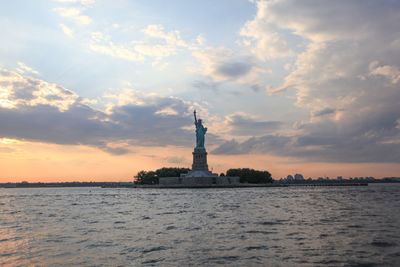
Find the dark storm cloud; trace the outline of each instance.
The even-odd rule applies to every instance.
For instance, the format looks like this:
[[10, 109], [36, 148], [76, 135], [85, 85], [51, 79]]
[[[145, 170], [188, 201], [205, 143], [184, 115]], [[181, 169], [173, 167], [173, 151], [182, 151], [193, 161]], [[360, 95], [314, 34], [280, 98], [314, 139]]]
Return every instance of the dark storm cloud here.
[[372, 106], [365, 106], [361, 103], [367, 103], [370, 100], [360, 98], [360, 103], [354, 103], [351, 109], [352, 112], [344, 111], [346, 116], [338, 120], [322, 115], [336, 112], [332, 109], [325, 109], [320, 111], [319, 114], [323, 119], [302, 124], [294, 134], [288, 135], [268, 135], [250, 138], [242, 142], [238, 142], [234, 140], [228, 141], [223, 143], [212, 152], [218, 154], [239, 154], [260, 153], [271, 154], [286, 157], [293, 157], [310, 161], [333, 162], [385, 162], [400, 163], [400, 110], [397, 105], [390, 104], [400, 98], [400, 92], [388, 96], [384, 96], [387, 100]]
[[233, 129], [231, 130], [232, 134], [240, 136], [260, 135], [264, 135], [269, 132], [276, 130], [281, 127], [284, 123], [277, 121], [257, 121], [251, 118], [239, 114], [235, 114], [229, 117], [229, 125]]
[[[188, 145], [192, 143], [192, 133], [180, 128], [191, 124], [191, 117], [183, 115], [172, 115], [156, 114], [160, 109], [156, 104], [149, 106], [143, 106], [129, 105], [114, 107], [109, 115], [80, 103], [75, 103], [67, 110], [62, 112], [56, 107], [48, 105], [20, 106], [16, 109], [0, 108], [0, 136], [4, 137], [60, 144], [75, 145], [79, 144], [95, 146], [112, 154], [124, 154], [129, 150], [118, 147], [114, 148], [106, 145], [110, 142], [124, 141], [134, 145]], [[175, 104], [182, 110], [182, 103]]]
[[84, 144], [86, 143], [93, 144], [105, 134], [112, 132], [113, 127], [117, 127], [118, 125], [90, 118], [96, 115], [97, 112], [86, 106], [79, 104], [74, 104], [69, 110], [62, 112], [56, 107], [48, 105], [26, 106], [22, 106], [12, 109], [0, 108], [0, 125], [3, 125], [0, 129], [0, 136], [5, 137], [38, 141], [61, 144]]
[[321, 116], [335, 113], [336, 111], [336, 109], [328, 108], [324, 108], [324, 109], [314, 112], [314, 116]]
[[210, 153], [215, 154], [230, 155], [241, 154], [246, 154], [250, 152], [250, 150], [246, 150], [244, 151], [240, 145], [236, 140], [229, 140], [231, 141], [226, 141], [221, 144], [215, 149]]
[[286, 148], [292, 141], [290, 137], [278, 135], [265, 135], [267, 136], [255, 137], [250, 138], [245, 141], [240, 143], [235, 140], [227, 141], [218, 146], [212, 153], [217, 154], [238, 154], [261, 153], [271, 153], [273, 154], [280, 153], [286, 150]]
[[212, 152], [216, 154], [241, 154], [258, 153], [273, 154], [279, 156], [302, 158], [306, 160], [328, 162], [400, 162], [400, 136], [398, 119], [400, 116], [399, 111], [393, 110], [393, 114], [383, 114], [372, 116], [372, 120], [362, 121], [352, 127], [346, 129], [338, 128], [338, 125], [333, 121], [326, 121], [307, 124], [302, 127], [300, 133], [291, 136], [271, 135], [250, 138], [243, 142], [238, 142], [234, 140], [228, 141], [223, 143]]
[[226, 61], [228, 62], [224, 62], [217, 66], [215, 72], [219, 75], [226, 77], [233, 78], [237, 78], [245, 75], [249, 73], [253, 66], [250, 62], [236, 62]]

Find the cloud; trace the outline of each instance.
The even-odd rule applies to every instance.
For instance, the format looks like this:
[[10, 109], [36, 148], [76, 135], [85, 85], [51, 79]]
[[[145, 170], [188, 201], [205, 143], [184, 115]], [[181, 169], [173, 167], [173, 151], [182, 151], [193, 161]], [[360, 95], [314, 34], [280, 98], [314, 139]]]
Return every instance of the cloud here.
[[376, 61], [375, 61], [370, 64], [370, 75], [378, 75], [383, 76], [387, 78], [394, 84], [398, 83], [400, 80], [400, 68], [396, 66], [391, 66], [387, 65], [383, 66], [377, 66], [379, 63]]
[[290, 137], [277, 135], [267, 135], [260, 137], [252, 137], [242, 142], [239, 142], [234, 139], [224, 142], [211, 152], [214, 154], [238, 154], [261, 153], [265, 153], [274, 154], [279, 153], [280, 156], [287, 154], [286, 150], [290, 147], [292, 140]]
[[[261, 36], [248, 43], [254, 53], [263, 51], [268, 55], [268, 50], [263, 50], [259, 43], [262, 38], [269, 38], [270, 29], [285, 34], [288, 47], [294, 47], [296, 43], [289, 43], [297, 38], [306, 45], [303, 51], [296, 56], [296, 60], [282, 85], [270, 90], [271, 93], [279, 93], [288, 90], [296, 90], [297, 106], [310, 111], [310, 121], [305, 120], [287, 136], [291, 139], [290, 146], [283, 146], [280, 151], [275, 151], [266, 145], [263, 138], [252, 139], [258, 144], [257, 148], [264, 147], [266, 152], [321, 161], [356, 162], [400, 162], [398, 142], [400, 135], [398, 124], [400, 113], [399, 105], [400, 97], [399, 83], [400, 77], [400, 57], [399, 38], [400, 30], [396, 25], [400, 25], [400, 3], [393, 1], [307, 1], [277, 0], [268, 2], [262, 1], [257, 2], [258, 13], [255, 19], [243, 28], [248, 31], [252, 30]], [[242, 147], [244, 143], [238, 143], [237, 147]]]
[[200, 90], [208, 90], [217, 91], [218, 89], [219, 83], [214, 82], [209, 80], [196, 80], [192, 82], [192, 86]]
[[269, 135], [258, 137], [253, 137], [241, 142], [235, 140], [225, 141], [210, 153], [226, 155], [251, 154], [270, 154], [282, 157], [290, 157], [300, 160], [316, 162], [344, 162], [348, 163], [353, 162], [383, 162], [400, 163], [400, 145], [398, 137], [394, 140], [384, 143], [377, 138], [365, 135], [361, 136], [355, 136], [348, 133], [340, 133], [331, 125], [327, 125], [328, 129], [318, 132], [314, 131], [307, 134], [295, 136], [281, 135]]
[[336, 111], [336, 109], [328, 108], [324, 108], [324, 109], [314, 112], [313, 115], [318, 117], [321, 116], [327, 115], [330, 114], [334, 114]]
[[28, 66], [22, 62], [18, 62], [17, 64], [18, 66], [17, 71], [21, 74], [22, 74], [26, 72], [34, 74], [41, 74], [36, 70], [35, 70], [32, 68]]
[[[10, 108], [15, 108], [20, 105], [25, 106], [35, 106], [40, 104], [53, 106], [62, 111], [68, 109], [70, 105], [78, 99], [78, 95], [71, 91], [55, 84], [48, 83], [39, 79], [29, 77], [25, 77], [15, 72], [9, 71], [4, 69], [0, 69], [0, 86], [2, 90], [2, 94], [0, 94], [0, 106]], [[1, 103], [7, 103], [2, 106]]]
[[193, 52], [193, 55], [202, 63], [203, 69], [203, 73], [211, 78], [216, 82], [229, 80], [238, 81], [243, 83], [252, 82], [248, 78], [250, 77], [253, 81], [252, 73], [257, 72], [256, 64], [251, 57], [240, 56], [234, 56], [233, 51], [227, 48], [223, 47], [215, 48], [209, 47], [203, 50]]
[[257, 92], [266, 87], [266, 74], [270, 74], [271, 70], [262, 62], [247, 52], [236, 52], [226, 47], [209, 47], [202, 49], [198, 49], [192, 52], [192, 55], [202, 64], [193, 71], [199, 72], [206, 76], [205, 78], [210, 80], [214, 83], [219, 84], [226, 82], [231, 82], [238, 83], [242, 87]]
[[286, 29], [299, 36], [304, 37], [314, 42], [320, 42], [340, 40], [360, 40], [368, 38], [372, 35], [388, 35], [399, 31], [396, 26], [398, 21], [397, 11], [400, 7], [400, 3], [396, 1], [387, 1], [377, 2], [373, 0], [335, 1], [323, 0], [307, 0], [300, 2], [293, 0], [278, 0], [276, 1], [260, 1], [257, 3], [258, 11], [257, 17], [261, 17], [267, 22], [281, 29]]
[[[110, 106], [107, 112], [95, 109], [83, 103], [82, 99], [73, 92], [65, 88], [36, 79], [22, 76], [12, 71], [2, 70], [0, 74], [1, 88], [5, 89], [6, 93], [1, 95], [0, 104], [7, 100], [11, 106], [1, 105], [0, 110], [0, 137], [16, 139], [68, 145], [86, 145], [96, 147], [108, 153], [115, 154], [123, 154], [131, 151], [133, 146], [161, 146], [172, 145], [187, 146], [193, 143], [193, 131], [183, 130], [184, 126], [191, 125], [192, 121], [189, 104], [177, 98], [143, 94], [138, 92], [132, 94], [132, 100]], [[166, 110], [174, 112], [164, 112]]]
[[248, 22], [244, 25], [240, 31], [240, 35], [244, 37], [243, 43], [250, 48], [253, 54], [259, 59], [265, 61], [268, 59], [274, 58], [289, 57], [294, 56], [294, 52], [289, 48], [287, 42], [280, 34], [277, 30], [275, 24], [269, 21], [269, 16], [268, 9], [270, 4], [264, 1], [258, 1], [257, 4], [258, 11], [254, 19]]
[[220, 75], [225, 77], [232, 78], [240, 77], [245, 75], [248, 74], [252, 67], [252, 65], [247, 62], [224, 62], [216, 68], [215, 72]]
[[233, 54], [231, 50], [227, 48], [223, 47], [215, 48], [208, 47], [207, 49], [200, 51], [196, 51], [192, 54], [202, 63], [203, 67], [203, 73], [208, 76], [209, 76], [214, 80], [219, 81], [224, 80], [228, 77], [221, 76], [217, 71], [218, 67], [230, 60]]
[[60, 26], [64, 34], [65, 34], [70, 37], [74, 37], [74, 31], [70, 28], [67, 26], [63, 24], [58, 25]]
[[134, 50], [139, 54], [145, 56], [149, 56], [154, 57], [158, 59], [163, 59], [161, 58], [167, 57], [176, 53], [176, 48], [172, 46], [165, 45], [161, 45], [157, 44], [159, 45], [135, 45]]
[[188, 45], [181, 39], [180, 34], [181, 33], [177, 30], [171, 31], [167, 33], [164, 32], [164, 29], [163, 25], [157, 24], [159, 25], [149, 25], [144, 29], [141, 31], [144, 33], [148, 36], [153, 37], [151, 38], [163, 39], [168, 46], [176, 47], [181, 46], [181, 47], [185, 47]]
[[67, 18], [78, 24], [83, 25], [87, 25], [91, 23], [93, 21], [92, 20], [89, 16], [80, 14], [85, 10], [84, 8], [72, 7], [61, 7], [53, 9], [58, 12], [60, 16]]
[[229, 141], [226, 141], [221, 144], [215, 149], [211, 152], [214, 154], [234, 155], [239, 154], [246, 154], [250, 152], [250, 149], [247, 148], [240, 145], [236, 140], [233, 139]]
[[201, 46], [203, 46], [206, 42], [206, 38], [203, 36], [205, 35], [199, 34], [196, 39], [197, 44]]
[[[182, 39], [180, 35], [180, 31], [176, 30], [165, 32], [162, 24], [154, 25], [152, 24], [141, 30], [146, 36], [151, 38], [144, 44], [138, 44], [134, 46], [134, 50], [143, 56], [147, 56], [156, 58], [155, 65], [159, 65], [159, 61], [166, 57], [176, 54], [179, 48], [186, 48], [189, 46]], [[162, 41], [160, 44], [160, 39]]]
[[135, 62], [145, 62], [145, 57], [141, 54], [135, 51], [134, 51], [133, 47], [128, 46], [124, 45], [117, 45], [110, 41], [109, 37], [105, 36], [100, 32], [92, 32], [91, 37], [90, 43], [89, 45], [90, 49], [98, 53], [103, 54], [117, 58]]
[[227, 116], [226, 123], [226, 128], [230, 129], [230, 134], [236, 136], [255, 136], [264, 135], [267, 133], [273, 132], [279, 129], [284, 123], [277, 121], [259, 121], [253, 118], [249, 115], [244, 113], [236, 113], [231, 115]]
[[166, 62], [161, 62], [162, 59], [176, 54], [179, 48], [188, 48], [188, 45], [184, 42], [180, 36], [180, 32], [176, 30], [165, 32], [163, 25], [149, 25], [141, 31], [145, 37], [141, 41], [134, 40], [124, 44], [115, 44], [112, 40], [112, 36], [99, 32], [92, 32], [91, 34], [90, 47], [93, 51], [110, 56], [136, 62], [145, 62], [147, 58], [151, 58], [155, 60], [152, 65], [152, 66], [162, 70], [167, 67], [168, 63]]

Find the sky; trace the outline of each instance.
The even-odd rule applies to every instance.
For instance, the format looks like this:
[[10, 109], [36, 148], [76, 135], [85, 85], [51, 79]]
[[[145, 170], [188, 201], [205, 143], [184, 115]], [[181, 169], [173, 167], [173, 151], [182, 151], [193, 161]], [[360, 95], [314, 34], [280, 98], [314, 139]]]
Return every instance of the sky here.
[[207, 128], [206, 145], [210, 170], [219, 173], [231, 168], [251, 168], [270, 171], [274, 179], [297, 173], [314, 178], [321, 177], [400, 176], [400, 44], [400, 2], [396, 0], [268, 0], [139, 1], [129, 0], [20, 0], [3, 2], [0, 16], [0, 182], [101, 181], [130, 181], [139, 170], [153, 170], [163, 167], [191, 167], [195, 137], [193, 119], [194, 108]]

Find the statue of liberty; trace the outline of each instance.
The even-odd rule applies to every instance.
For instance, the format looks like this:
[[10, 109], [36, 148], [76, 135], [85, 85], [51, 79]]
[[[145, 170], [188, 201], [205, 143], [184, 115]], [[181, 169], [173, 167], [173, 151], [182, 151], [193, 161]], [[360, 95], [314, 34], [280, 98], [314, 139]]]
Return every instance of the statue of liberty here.
[[205, 141], [205, 135], [207, 131], [207, 127], [206, 129], [202, 124], [202, 120], [196, 118], [196, 110], [194, 110], [194, 119], [195, 119], [194, 123], [196, 127], [196, 149], [205, 149], [204, 145]]

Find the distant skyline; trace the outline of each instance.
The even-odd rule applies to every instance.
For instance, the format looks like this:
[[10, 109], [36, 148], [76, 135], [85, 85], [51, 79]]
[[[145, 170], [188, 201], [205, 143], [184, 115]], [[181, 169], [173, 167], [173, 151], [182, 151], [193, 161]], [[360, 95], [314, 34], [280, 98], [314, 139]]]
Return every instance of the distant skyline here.
[[373, 1], [286, 0], [152, 1], [48, 0], [28, 1], [5, 1], [0, 10], [0, 174], [0, 182], [101, 181], [129, 181], [139, 171], [173, 166], [190, 168], [195, 140], [193, 113], [195, 108], [208, 129], [205, 144], [209, 153], [208, 163], [213, 172], [224, 172], [230, 168], [251, 168], [268, 170], [275, 179], [299, 172], [306, 177], [354, 177], [369, 176], [380, 177], [400, 175], [400, 11], [400, 2], [391, 0]]

